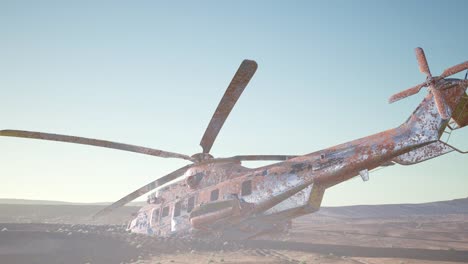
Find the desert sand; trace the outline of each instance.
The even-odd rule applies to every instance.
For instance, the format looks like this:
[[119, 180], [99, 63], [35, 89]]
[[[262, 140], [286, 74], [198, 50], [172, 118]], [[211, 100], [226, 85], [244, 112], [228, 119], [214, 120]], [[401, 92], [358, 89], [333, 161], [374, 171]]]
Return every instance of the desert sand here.
[[0, 204], [0, 264], [51, 263], [241, 263], [408, 263], [468, 263], [468, 199], [459, 199], [452, 201], [414, 205], [388, 205], [324, 208], [318, 213], [296, 219], [289, 233], [278, 236], [245, 241], [222, 241], [200, 238], [159, 238], [130, 234], [125, 231], [124, 224], [139, 207], [127, 206], [107, 217], [96, 220], [89, 218], [93, 213], [98, 211], [103, 205], [40, 204]]

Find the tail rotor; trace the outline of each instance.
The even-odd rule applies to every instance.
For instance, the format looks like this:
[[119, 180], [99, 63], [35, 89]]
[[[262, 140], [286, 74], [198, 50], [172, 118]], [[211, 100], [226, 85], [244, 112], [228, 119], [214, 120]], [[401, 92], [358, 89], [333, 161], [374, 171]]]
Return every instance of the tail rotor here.
[[[399, 93], [395, 94], [389, 98], [389, 103], [392, 103], [412, 95], [416, 94], [424, 87], [428, 87], [428, 89], [433, 95], [435, 104], [440, 115], [443, 119], [449, 119], [450, 117], [449, 111], [442, 93], [439, 87], [438, 83], [445, 78], [460, 72], [468, 69], [468, 61], [456, 65], [444, 70], [444, 72], [439, 76], [433, 77], [430, 71], [424, 51], [422, 48], [419, 47], [415, 49], [416, 56], [418, 63], [420, 71], [427, 76], [426, 81], [420, 84], [405, 90]], [[465, 76], [465, 80], [467, 78], [468, 72]]]

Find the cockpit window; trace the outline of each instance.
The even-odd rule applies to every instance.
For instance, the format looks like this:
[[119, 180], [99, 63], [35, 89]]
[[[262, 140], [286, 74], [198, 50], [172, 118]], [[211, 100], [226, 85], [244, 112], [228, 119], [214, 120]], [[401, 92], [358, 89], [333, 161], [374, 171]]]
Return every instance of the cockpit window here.
[[252, 192], [252, 182], [251, 180], [247, 180], [242, 183], [241, 190], [241, 196], [246, 196], [251, 194]]
[[151, 223], [154, 224], [156, 224], [158, 222], [159, 218], [159, 207], [158, 209], [154, 209], [152, 215], [152, 219]]
[[219, 189], [216, 189], [211, 192], [210, 201], [214, 201], [218, 200], [219, 196]]
[[169, 214], [169, 207], [167, 206], [163, 208], [162, 211], [162, 217], [161, 215], [162, 218], [168, 216]]
[[181, 202], [177, 202], [174, 207], [174, 215], [172, 216], [176, 217], [180, 216], [181, 212]]
[[193, 209], [195, 205], [195, 196], [194, 198], [193, 196], [189, 198], [187, 204], [187, 212], [191, 212]]

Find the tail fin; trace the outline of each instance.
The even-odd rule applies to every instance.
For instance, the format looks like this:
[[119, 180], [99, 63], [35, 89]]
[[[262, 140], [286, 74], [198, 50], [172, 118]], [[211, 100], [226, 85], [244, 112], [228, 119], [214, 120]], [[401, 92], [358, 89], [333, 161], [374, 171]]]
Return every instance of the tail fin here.
[[[413, 137], [414, 143], [430, 143], [439, 140], [450, 119], [443, 119], [437, 109], [432, 93], [429, 93], [418, 107], [403, 125], [411, 130]], [[451, 117], [452, 113], [457, 114], [459, 104], [464, 104], [464, 100], [461, 99], [465, 94], [466, 86], [458, 85], [457, 87], [453, 87], [445, 90], [441, 90]]]
[[465, 93], [466, 87], [461, 85], [460, 86], [448, 89], [442, 91], [448, 109], [452, 119], [443, 119], [439, 113], [432, 94], [430, 93], [425, 97], [423, 101], [403, 125], [410, 131], [410, 142], [407, 142], [414, 147], [414, 149], [393, 159], [393, 161], [402, 165], [409, 165], [418, 163], [424, 161], [455, 151], [465, 154], [467, 153], [460, 150], [440, 140], [440, 138], [449, 123], [455, 125], [459, 128], [468, 125], [468, 98]]

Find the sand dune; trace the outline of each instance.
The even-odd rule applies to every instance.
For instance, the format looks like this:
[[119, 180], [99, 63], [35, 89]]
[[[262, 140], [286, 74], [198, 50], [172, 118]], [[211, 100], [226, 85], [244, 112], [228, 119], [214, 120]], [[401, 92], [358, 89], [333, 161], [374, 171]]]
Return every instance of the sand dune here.
[[104, 205], [78, 205], [58, 203], [38, 204], [27, 202], [12, 204], [0, 204], [0, 246], [0, 264], [31, 263], [189, 263], [382, 263], [468, 263], [468, 198], [449, 201], [421, 204], [381, 205], [371, 205], [325, 208], [318, 213], [296, 219], [289, 234], [272, 238], [247, 241], [218, 241], [210, 239], [175, 238], [165, 239], [133, 235], [125, 232], [123, 225], [139, 207], [133, 206], [123, 207], [107, 217], [92, 221], [90, 216], [101, 209]]

